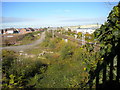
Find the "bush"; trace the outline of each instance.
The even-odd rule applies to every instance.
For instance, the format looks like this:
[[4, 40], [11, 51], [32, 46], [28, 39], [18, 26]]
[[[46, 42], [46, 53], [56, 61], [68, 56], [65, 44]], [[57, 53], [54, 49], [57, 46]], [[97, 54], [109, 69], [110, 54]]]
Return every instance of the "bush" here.
[[63, 47], [62, 45], [61, 51], [60, 49], [61, 59], [69, 58], [72, 57], [73, 53], [73, 49], [74, 49], [72, 45], [73, 44], [67, 43], [65, 43]]
[[17, 57], [16, 53], [13, 51], [3, 50], [2, 53], [2, 71], [5, 73], [7, 73], [9, 69], [12, 65], [14, 61]]
[[47, 67], [47, 65], [40, 62], [42, 61], [38, 60], [32, 60], [29, 58], [26, 59], [25, 57], [25, 59], [21, 57], [21, 58], [19, 57], [18, 59], [15, 55], [15, 52], [11, 51], [5, 51], [7, 50], [3, 51], [3, 73], [2, 71], [3, 75], [3, 81], [2, 79], [3, 87], [4, 88], [13, 88], [18, 87], [16, 88], [21, 87], [27, 87], [30, 85], [27, 85], [30, 78], [34, 77], [36, 74], [40, 74], [44, 73]]
[[44, 77], [38, 84], [37, 82], [37, 86], [40, 88], [80, 88], [80, 85], [79, 84], [83, 81], [84, 84], [86, 81], [84, 81], [84, 78], [87, 77], [87, 73], [85, 71], [84, 73], [83, 66], [80, 65], [80, 62], [76, 61], [70, 61], [69, 59], [65, 61], [61, 60], [63, 61], [58, 61], [55, 63], [49, 66], [48, 67], [47, 71], [45, 72]]

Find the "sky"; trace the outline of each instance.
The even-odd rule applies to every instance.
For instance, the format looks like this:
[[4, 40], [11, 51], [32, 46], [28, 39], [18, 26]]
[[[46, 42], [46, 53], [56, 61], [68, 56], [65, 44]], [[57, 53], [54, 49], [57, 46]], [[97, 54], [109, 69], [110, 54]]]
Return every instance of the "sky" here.
[[119, 2], [119, 0], [0, 0], [3, 2]]
[[49, 27], [66, 26], [83, 25], [90, 24], [94, 24], [98, 23], [101, 24], [105, 22], [110, 11], [112, 10], [113, 6], [116, 6], [117, 4], [117, 2], [2, 2], [2, 28], [8, 28], [12, 27], [17, 28], [24, 28], [31, 27], [35, 28], [44, 27]]

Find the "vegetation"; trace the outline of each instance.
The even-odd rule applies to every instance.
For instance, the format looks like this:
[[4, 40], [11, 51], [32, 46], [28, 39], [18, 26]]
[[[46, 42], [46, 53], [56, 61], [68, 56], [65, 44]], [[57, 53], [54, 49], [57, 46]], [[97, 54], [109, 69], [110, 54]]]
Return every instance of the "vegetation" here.
[[[115, 5], [113, 9], [110, 13], [108, 17], [106, 22], [98, 29], [96, 30], [94, 34], [96, 38], [100, 43], [100, 49], [99, 53], [100, 57], [102, 60], [99, 60], [97, 66], [95, 70], [93, 71], [94, 75], [92, 75], [91, 80], [94, 80], [95, 77], [97, 77], [97, 87], [99, 87], [98, 85], [100, 80], [102, 82], [101, 86], [102, 88], [106, 88], [107, 89], [109, 87], [113, 88], [114, 87], [118, 88], [119, 87], [120, 89], [120, 80], [119, 82], [120, 76], [119, 77], [120, 73], [120, 62], [119, 58], [120, 54], [120, 1], [116, 7]], [[102, 71], [103, 69], [103, 73]]]
[[6, 37], [2, 38], [3, 40], [2, 39], [3, 45], [4, 46], [9, 46], [18, 45], [22, 45], [29, 44], [40, 38], [40, 35], [42, 31], [37, 31], [33, 32], [21, 35], [12, 35], [15, 37]]
[[3, 50], [3, 54], [2, 69], [2, 74], [3, 72], [2, 77], [3, 75], [2, 83], [2, 87], [5, 88], [24, 88], [22, 87], [27, 88], [25, 87], [29, 88], [35, 85], [35, 83], [31, 84], [29, 84], [29, 83], [31, 79], [32, 78], [37, 75], [39, 75], [43, 73], [43, 71], [45, 71], [47, 67], [47, 65], [42, 63], [40, 60], [33, 60], [29, 58], [25, 59], [26, 58], [22, 58], [19, 56], [18, 58], [18, 54], [12, 51]]
[[86, 33], [85, 36], [85, 40], [88, 42], [95, 42], [94, 39], [94, 34], [92, 34]]
[[[105, 24], [100, 27], [100, 29], [98, 29], [95, 31], [95, 35], [96, 39], [98, 39], [101, 43], [100, 47], [101, 45], [101, 56], [103, 56], [106, 54], [104, 53], [109, 54], [110, 51], [111, 53], [112, 48], [118, 45], [119, 40], [120, 36], [120, 2], [118, 5], [114, 7], [112, 11], [110, 13], [108, 17], [107, 23], [106, 21]], [[113, 53], [115, 52], [113, 51], [112, 51]]]
[[[27, 57], [24, 55], [19, 55], [19, 53], [16, 53], [12, 51], [8, 51], [4, 50], [3, 53], [3, 88], [28, 88], [66, 88], [83, 88], [84, 86], [87, 82], [89, 78], [88, 77], [88, 73], [90, 69], [90, 67], [95, 65], [96, 62], [94, 62], [95, 58], [96, 52], [91, 51], [85, 48], [86, 46], [80, 46], [76, 43], [71, 41], [65, 42], [64, 39], [61, 38], [56, 36], [53, 38], [51, 32], [46, 32], [46, 38], [43, 42], [43, 43], [35, 47], [31, 50], [26, 51], [26, 52], [28, 55], [27, 56], [29, 56], [29, 54], [36, 55], [33, 58]], [[43, 55], [38, 55], [43, 52], [44, 51]]]
[[[120, 43], [119, 45], [120, 37], [120, 31], [119, 33], [120, 27], [120, 23], [119, 25], [120, 17], [120, 3], [116, 6], [115, 6], [108, 17], [108, 21], [98, 29], [95, 31], [94, 35], [93, 35], [86, 34], [86, 40], [88, 40], [89, 42], [89, 37], [92, 37], [90, 41], [95, 41], [94, 40], [93, 36], [95, 36], [98, 41], [99, 39], [100, 45], [100, 50], [96, 45], [90, 44], [80, 45], [77, 43], [69, 40], [66, 42], [64, 38], [55, 36], [51, 31], [46, 32], [46, 37], [42, 44], [38, 45], [32, 49], [24, 52], [28, 54], [27, 55], [18, 53], [11, 51], [3, 50], [2, 73], [3, 73], [2, 84], [3, 88], [88, 88], [87, 83], [88, 85], [91, 81], [94, 88], [95, 86], [94, 78], [96, 77], [96, 80], [99, 76], [99, 81], [102, 82], [102, 75], [101, 70], [105, 71], [105, 67], [109, 68], [110, 65], [110, 70], [105, 72], [107, 72], [107, 78], [109, 74], [110, 78], [111, 78], [111, 65], [113, 70], [113, 68], [114, 68], [111, 63], [113, 59], [116, 59], [116, 54], [120, 56], [119, 51], [120, 53]], [[66, 32], [61, 31], [62, 33], [71, 35], [71, 31], [69, 30], [70, 31]], [[118, 81], [120, 78], [117, 74]], [[81, 36], [81, 33], [79, 33], [79, 36]], [[30, 36], [31, 37], [31, 34], [29, 34], [28, 37]], [[34, 55], [31, 58], [30, 55]], [[107, 61], [108, 65], [105, 65]], [[118, 71], [117, 72], [118, 75], [120, 72]], [[120, 70], [120, 68], [117, 69]]]
[[22, 45], [29, 44], [40, 38], [40, 35], [42, 31], [36, 31], [31, 33], [25, 34], [23, 38], [18, 38], [18, 40], [17, 41], [21, 43], [17, 45]]

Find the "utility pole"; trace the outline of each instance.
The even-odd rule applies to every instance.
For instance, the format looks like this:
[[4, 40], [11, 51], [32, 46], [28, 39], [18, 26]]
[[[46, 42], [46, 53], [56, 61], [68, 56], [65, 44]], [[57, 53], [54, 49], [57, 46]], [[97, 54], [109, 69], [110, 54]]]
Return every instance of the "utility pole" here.
[[82, 45], [85, 45], [85, 35], [88, 29], [86, 28], [82, 33]]
[[52, 30], [52, 36], [54, 39], [55, 32], [54, 34], [54, 30]]
[[82, 32], [82, 45], [86, 44], [85, 43], [85, 34], [86, 33]]

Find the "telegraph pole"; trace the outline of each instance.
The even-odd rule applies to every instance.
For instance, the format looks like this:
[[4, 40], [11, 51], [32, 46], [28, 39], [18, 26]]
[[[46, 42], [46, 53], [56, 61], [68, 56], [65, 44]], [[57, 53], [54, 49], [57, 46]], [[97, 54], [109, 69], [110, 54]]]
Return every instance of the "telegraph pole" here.
[[83, 31], [82, 36], [82, 45], [86, 44], [85, 43], [85, 33]]
[[54, 34], [55, 36], [54, 31], [53, 29], [52, 32], [53, 33], [52, 36], [54, 39]]

